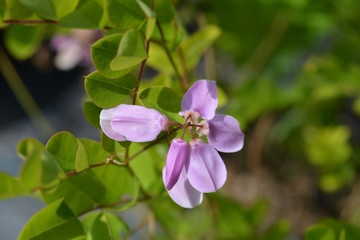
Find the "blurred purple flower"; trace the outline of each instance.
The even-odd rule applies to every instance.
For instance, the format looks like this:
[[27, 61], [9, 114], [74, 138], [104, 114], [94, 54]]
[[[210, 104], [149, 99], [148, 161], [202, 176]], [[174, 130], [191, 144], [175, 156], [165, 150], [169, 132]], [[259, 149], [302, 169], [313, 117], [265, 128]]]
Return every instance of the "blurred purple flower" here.
[[100, 125], [104, 133], [109, 137], [115, 140], [120, 141], [146, 142], [155, 140], [157, 136], [161, 131], [165, 131], [167, 128], [167, 118], [154, 109], [149, 109], [141, 106], [135, 105], [130, 105], [122, 104], [114, 108], [108, 109], [103, 109], [100, 114]]
[[[190, 122], [192, 125], [197, 127], [196, 131], [200, 137], [204, 135], [207, 137], [209, 144], [205, 143], [199, 138], [193, 138], [188, 146], [183, 139], [173, 139], [166, 161], [166, 164], [163, 170], [163, 180], [166, 188], [171, 198], [179, 205], [186, 208], [191, 208], [201, 204], [203, 197], [203, 193], [214, 192], [221, 188], [225, 182], [227, 177], [227, 172], [224, 163], [216, 149], [223, 152], [235, 152], [242, 149], [244, 141], [244, 135], [240, 129], [240, 125], [236, 119], [227, 115], [215, 114], [218, 102], [216, 84], [214, 81], [202, 80], [198, 80], [185, 94], [181, 102], [182, 110], [179, 114], [185, 118], [185, 123]], [[201, 117], [203, 119], [199, 124], [198, 122]]]
[[84, 67], [92, 66], [91, 54], [90, 49], [90, 45], [98, 39], [101, 35], [101, 31], [93, 30], [73, 30], [70, 35], [66, 35], [68, 36], [57, 34], [52, 37], [50, 43], [50, 47], [57, 53], [54, 60], [54, 63], [57, 68], [61, 70], [66, 71], [73, 69], [77, 65]]

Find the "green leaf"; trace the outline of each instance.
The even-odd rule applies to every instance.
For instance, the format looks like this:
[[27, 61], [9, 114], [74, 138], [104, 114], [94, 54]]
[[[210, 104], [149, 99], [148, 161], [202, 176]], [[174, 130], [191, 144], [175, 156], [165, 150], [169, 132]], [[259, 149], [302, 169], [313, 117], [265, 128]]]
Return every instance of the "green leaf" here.
[[117, 106], [123, 102], [129, 95], [130, 91], [123, 86], [125, 86], [128, 88], [135, 85], [136, 87], [137, 80], [131, 73], [121, 78], [115, 79], [108, 79], [104, 77], [96, 71], [92, 73], [85, 78], [85, 88], [89, 97], [90, 97], [95, 104], [102, 108], [112, 108]]
[[9, 26], [5, 31], [4, 41], [7, 49], [12, 56], [19, 60], [24, 60], [32, 56], [38, 49], [41, 43], [44, 34], [44, 30], [43, 26], [31, 27], [19, 24], [15, 24]]
[[85, 139], [79, 139], [80, 141], [83, 145], [86, 151], [86, 153], [89, 165], [91, 165], [101, 163], [106, 161], [107, 160], [107, 156], [108, 154], [103, 150], [101, 144], [93, 140]]
[[74, 175], [63, 180], [58, 186], [52, 188], [42, 189], [42, 195], [46, 203], [49, 204], [59, 199], [63, 198], [66, 203], [73, 212], [77, 214], [80, 214], [89, 210], [93, 208], [95, 204], [99, 203], [103, 197], [106, 191], [104, 186], [97, 178], [90, 174], [86, 172], [80, 174]]
[[109, 67], [113, 70], [122, 70], [133, 67], [140, 63], [147, 58], [147, 54], [144, 39], [140, 32], [136, 30], [130, 30], [125, 33], [120, 42], [117, 54], [111, 63]]
[[30, 10], [21, 3], [20, 0], [6, 0], [7, 10], [6, 15], [5, 13], [4, 19], [21, 20], [38, 20], [40, 19], [34, 12]]
[[[141, 154], [129, 162], [130, 167], [139, 180], [143, 190], [150, 194], [157, 194], [162, 189], [163, 185], [160, 172], [157, 172], [154, 163], [153, 159], [153, 155], [147, 151], [146, 151]], [[130, 148], [129, 154], [131, 156], [141, 150], [144, 146], [138, 143], [133, 143]]]
[[146, 16], [147, 17], [146, 26], [146, 32], [145, 36], [146, 40], [150, 39], [151, 36], [154, 30], [156, 21], [156, 13], [152, 11], [150, 7], [140, 0], [136, 0], [138, 4]]
[[75, 169], [75, 161], [79, 145], [76, 138], [70, 133], [68, 132], [59, 132], [50, 138], [46, 146], [47, 150], [53, 155], [56, 160], [65, 171], [65, 172], [69, 172]]
[[21, 4], [22, 3], [28, 8], [35, 12], [40, 16], [44, 17], [51, 20], [58, 20], [70, 13], [75, 9], [79, 1], [80, 0], [61, 0], [61, 4], [58, 0], [20, 0]]
[[69, 28], [94, 29], [100, 28], [99, 27], [99, 25], [103, 15], [104, 11], [101, 5], [95, 0], [89, 0], [78, 8], [73, 12], [63, 18], [59, 21], [59, 26]]
[[104, 77], [112, 79], [120, 78], [125, 75], [129, 73], [132, 69], [132, 68], [116, 71], [112, 70], [110, 67], [112, 60], [116, 57], [119, 44], [122, 38], [123, 34], [114, 34], [109, 36], [108, 36], [101, 39], [92, 45], [91, 50], [91, 54], [93, 62], [96, 68]]
[[90, 101], [86, 102], [84, 102], [83, 109], [83, 110], [85, 117], [90, 124], [97, 128], [101, 129], [99, 116], [102, 109], [103, 108], [100, 108], [92, 102]]
[[17, 151], [20, 157], [25, 161], [20, 172], [20, 181], [23, 188], [30, 190], [40, 185], [41, 181], [41, 162], [40, 155], [44, 147], [40, 142], [35, 139], [30, 138], [26, 138], [19, 142], [17, 147]]
[[78, 140], [79, 148], [78, 147], [75, 163], [75, 170], [78, 172], [85, 170], [89, 165], [88, 163], [88, 159], [85, 147], [84, 146], [81, 142], [82, 141]]
[[105, 0], [106, 8], [106, 12], [110, 21], [115, 25], [115, 27], [121, 30], [125, 30], [138, 28], [144, 21], [145, 17], [142, 11], [138, 5], [135, 0]]
[[44, 150], [43, 149], [40, 156], [42, 165], [41, 174], [41, 186], [46, 187], [51, 187], [55, 186], [60, 183], [63, 178], [65, 178], [66, 175], [61, 167], [58, 163], [48, 151]]
[[130, 172], [126, 167], [120, 166], [116, 166], [111, 164], [101, 167], [93, 168], [89, 170], [93, 175], [97, 177], [106, 188], [107, 190], [100, 204], [110, 204], [119, 202], [120, 199], [124, 199], [123, 204], [115, 204], [117, 206], [113, 208], [122, 209], [126, 206], [130, 206], [135, 204], [138, 194], [138, 190], [139, 186], [137, 180]]
[[212, 25], [208, 25], [192, 35], [187, 39], [183, 42], [183, 49], [185, 57], [186, 67], [187, 65], [188, 70], [190, 70], [197, 66], [199, 62], [201, 57], [205, 52], [211, 45], [220, 35], [221, 34], [221, 30], [216, 26]]
[[167, 115], [167, 117], [174, 121], [182, 122], [185, 120], [178, 114], [181, 110], [181, 97], [173, 90], [167, 87], [155, 86], [156, 87], [151, 87], [141, 92], [140, 97], [141, 102], [143, 103], [145, 107], [152, 108], [157, 110], [162, 113]]
[[101, 144], [104, 150], [111, 153], [115, 152], [115, 140], [114, 140], [110, 138], [103, 132], [102, 131], [101, 138]]
[[90, 226], [88, 228], [88, 239], [97, 240], [107, 240], [118, 239], [125, 236], [129, 231], [128, 225], [124, 222], [120, 216], [115, 215], [105, 211], [96, 214], [95, 216], [90, 216], [88, 221], [86, 218], [85, 221], [91, 222], [86, 224]]
[[4, 199], [8, 198], [15, 197], [24, 193], [24, 192], [23, 188], [22, 188], [19, 180], [8, 174], [3, 172], [0, 172], [0, 180], [1, 184], [0, 191], [0, 199]]
[[62, 240], [77, 239], [75, 240], [85, 239], [85, 233], [83, 228], [79, 220], [69, 208], [62, 200], [58, 200], [42, 209], [33, 216], [28, 222], [22, 230], [18, 239], [19, 240], [26, 240], [30, 239], [43, 240], [47, 240], [51, 239]]

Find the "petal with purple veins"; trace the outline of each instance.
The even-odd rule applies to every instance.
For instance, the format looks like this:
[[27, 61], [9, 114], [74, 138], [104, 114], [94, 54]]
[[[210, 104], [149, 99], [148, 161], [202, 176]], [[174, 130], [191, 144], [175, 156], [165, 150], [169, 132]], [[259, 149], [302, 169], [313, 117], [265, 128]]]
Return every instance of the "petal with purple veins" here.
[[210, 145], [211, 145], [221, 152], [236, 152], [242, 149], [244, 142], [244, 135], [241, 130], [239, 122], [233, 117], [228, 115], [216, 114], [214, 118], [208, 121], [209, 129], [208, 141]]
[[216, 83], [215, 81], [203, 80], [198, 80], [192, 87], [188, 89], [183, 98], [181, 104], [182, 110], [183, 112], [187, 110], [193, 110], [201, 114], [201, 118], [211, 119], [214, 117], [216, 108], [217, 108], [218, 102]]
[[224, 163], [218, 152], [210, 145], [203, 142], [199, 139], [197, 139], [196, 142], [190, 142], [189, 155], [189, 159], [186, 163], [186, 168], [187, 176], [191, 185], [197, 190], [201, 192], [214, 192], [221, 188], [224, 184], [226, 180], [227, 176], [227, 171]]
[[112, 128], [117, 132], [124, 136], [127, 140], [135, 142], [145, 142], [155, 140], [159, 133], [165, 128], [167, 120], [166, 117], [161, 114], [157, 111], [153, 109], [149, 109], [141, 106], [135, 105], [124, 105], [116, 111], [112, 118]]
[[100, 114], [100, 124], [102, 131], [110, 138], [119, 141], [126, 141], [126, 138], [122, 135], [113, 129], [111, 122], [113, 117], [117, 110], [121, 109], [124, 105], [122, 104], [114, 108], [108, 109], [103, 109]]
[[163, 179], [164, 179], [165, 188], [168, 190], [171, 190], [178, 180], [179, 177], [181, 172], [184, 167], [185, 162], [187, 158], [187, 154], [188, 146], [187, 142], [184, 139], [176, 138], [172, 140], [172, 142], [169, 151], [167, 155], [165, 168], [164, 175]]
[[[169, 194], [173, 201], [182, 207], [187, 208], [193, 208], [197, 206], [202, 202], [203, 198], [203, 193], [198, 191], [192, 187], [188, 180], [186, 175], [185, 168], [183, 168], [177, 182], [170, 191], [168, 191]], [[164, 172], [166, 171], [164, 167], [163, 172], [163, 177], [165, 176]]]

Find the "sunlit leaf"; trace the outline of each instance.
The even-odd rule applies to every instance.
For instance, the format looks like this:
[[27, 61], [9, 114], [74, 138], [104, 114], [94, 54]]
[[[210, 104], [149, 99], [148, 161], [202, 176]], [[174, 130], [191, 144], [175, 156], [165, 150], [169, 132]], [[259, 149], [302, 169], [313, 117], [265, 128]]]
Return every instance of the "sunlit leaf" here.
[[24, 193], [24, 191], [20, 183], [19, 179], [16, 178], [6, 173], [2, 172], [0, 172], [0, 180], [1, 184], [0, 191], [0, 199], [4, 199], [18, 196], [19, 195]]
[[78, 148], [76, 157], [75, 162], [75, 170], [78, 172], [80, 172], [84, 170], [89, 166], [88, 159], [85, 147], [84, 146], [81, 142], [82, 141], [78, 140], [79, 148]]

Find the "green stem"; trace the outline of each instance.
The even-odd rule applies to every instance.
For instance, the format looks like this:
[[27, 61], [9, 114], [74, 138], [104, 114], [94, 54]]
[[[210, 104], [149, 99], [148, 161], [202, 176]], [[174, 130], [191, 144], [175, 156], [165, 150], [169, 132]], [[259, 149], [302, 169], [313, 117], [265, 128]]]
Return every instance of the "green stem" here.
[[52, 126], [45, 117], [37, 104], [31, 95], [22, 81], [15, 68], [7, 55], [4, 50], [0, 46], [0, 72], [3, 74], [4, 78], [14, 94], [16, 98], [31, 120], [36, 127], [41, 131], [44, 136], [51, 136], [55, 132]]

